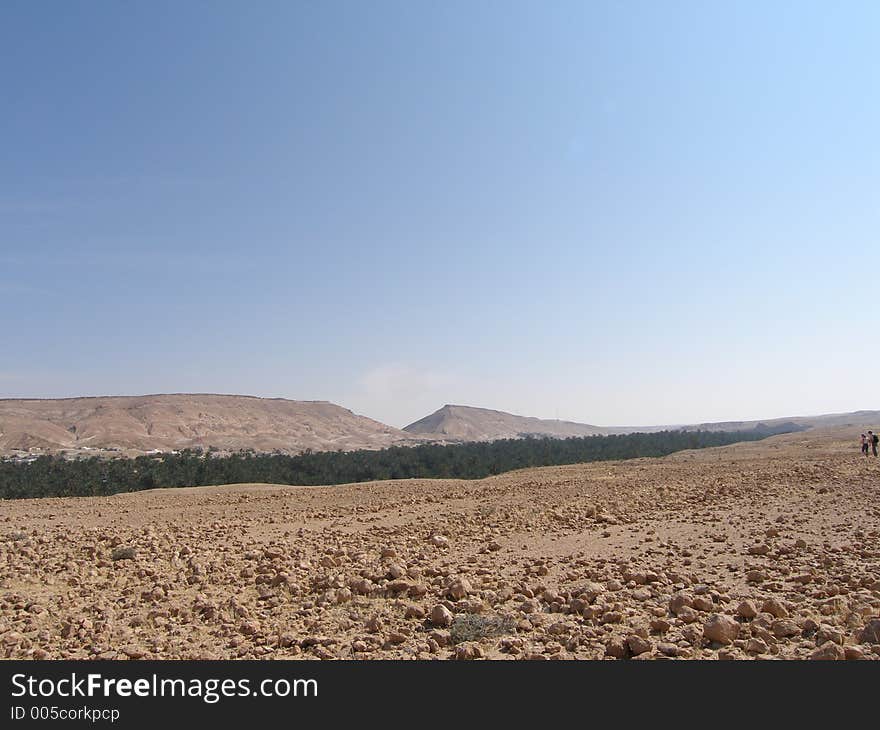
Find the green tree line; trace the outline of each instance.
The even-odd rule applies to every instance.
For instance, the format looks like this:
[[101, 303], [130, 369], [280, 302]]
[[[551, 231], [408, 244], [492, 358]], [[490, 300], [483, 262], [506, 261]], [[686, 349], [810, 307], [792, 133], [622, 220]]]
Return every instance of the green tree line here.
[[243, 451], [221, 457], [208, 451], [186, 450], [179, 453], [123, 458], [102, 458], [68, 459], [57, 456], [41, 456], [28, 463], [0, 462], [0, 499], [66, 496], [94, 496], [159, 488], [257, 482], [293, 485], [327, 485], [375, 480], [414, 478], [480, 478], [522, 468], [647, 457], [661, 457], [677, 451], [726, 445], [737, 442], [757, 440], [778, 433], [801, 429], [793, 423], [778, 427], [731, 432], [682, 430], [559, 439], [539, 437], [446, 445], [426, 445], [346, 452], [306, 452], [296, 455]]

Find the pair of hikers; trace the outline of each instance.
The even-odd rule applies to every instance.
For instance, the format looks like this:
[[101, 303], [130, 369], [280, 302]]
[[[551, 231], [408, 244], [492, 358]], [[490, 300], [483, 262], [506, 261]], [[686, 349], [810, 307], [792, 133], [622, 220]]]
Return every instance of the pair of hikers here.
[[878, 443], [880, 443], [880, 436], [869, 430], [867, 434], [861, 434], [862, 448], [862, 453], [867, 457], [870, 449], [874, 457], [878, 457]]

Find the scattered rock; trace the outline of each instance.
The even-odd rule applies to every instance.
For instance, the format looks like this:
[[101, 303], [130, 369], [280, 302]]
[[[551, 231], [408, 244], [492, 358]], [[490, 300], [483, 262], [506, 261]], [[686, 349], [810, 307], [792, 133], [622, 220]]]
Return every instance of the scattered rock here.
[[446, 606], [439, 604], [432, 609], [430, 616], [430, 621], [432, 625], [440, 627], [447, 627], [451, 625], [454, 617], [451, 611]]
[[812, 660], [844, 660], [846, 657], [843, 647], [833, 642], [829, 641], [823, 644], [812, 652], [809, 657]]
[[876, 644], [880, 644], [880, 618], [873, 618], [867, 622], [859, 634], [859, 643]]
[[626, 641], [622, 637], [616, 636], [608, 640], [605, 645], [605, 655], [618, 659], [626, 658], [628, 651], [628, 646]]
[[781, 602], [774, 598], [765, 600], [760, 611], [769, 613], [776, 618], [786, 618], [789, 616], [789, 612]]
[[452, 599], [457, 601], [465, 597], [473, 591], [473, 588], [467, 578], [461, 577], [452, 581], [447, 585], [446, 594]]
[[800, 634], [801, 630], [797, 623], [790, 619], [778, 619], [773, 621], [770, 627], [770, 632], [777, 638], [782, 638], [795, 636]]
[[847, 660], [860, 660], [865, 659], [865, 653], [860, 647], [856, 646], [845, 646], [844, 649], [844, 658]]
[[716, 613], [709, 616], [703, 627], [703, 633], [704, 637], [713, 642], [724, 645], [730, 644], [739, 636], [740, 626], [734, 619], [726, 615]]
[[745, 648], [746, 652], [756, 654], [765, 654], [768, 650], [768, 645], [761, 638], [750, 638], [746, 644]]
[[634, 657], [644, 653], [649, 652], [653, 649], [653, 644], [648, 640], [636, 634], [632, 634], [627, 637], [626, 641], [629, 651]]

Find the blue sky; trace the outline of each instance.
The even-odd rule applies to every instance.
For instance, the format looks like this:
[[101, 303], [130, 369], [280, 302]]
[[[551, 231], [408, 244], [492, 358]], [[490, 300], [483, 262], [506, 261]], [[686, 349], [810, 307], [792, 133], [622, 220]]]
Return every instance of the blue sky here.
[[0, 5], [0, 89], [0, 307], [5, 315], [0, 353], [0, 397], [31, 397], [168, 392], [219, 392], [329, 400], [400, 427], [448, 402], [603, 424], [679, 423], [879, 408], [880, 225], [880, 5], [873, 2], [375, 2], [5, 2]]

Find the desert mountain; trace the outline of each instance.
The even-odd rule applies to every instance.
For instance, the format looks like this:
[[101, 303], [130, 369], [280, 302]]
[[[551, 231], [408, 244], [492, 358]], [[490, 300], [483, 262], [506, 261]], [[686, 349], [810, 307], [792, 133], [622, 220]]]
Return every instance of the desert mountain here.
[[622, 426], [606, 427], [572, 422], [525, 417], [494, 410], [457, 405], [446, 405], [437, 411], [405, 427], [404, 432], [451, 441], [486, 441], [535, 435], [563, 438], [574, 436], [618, 434], [637, 432], [654, 432], [669, 429], [735, 431], [762, 428], [779, 431], [854, 426], [869, 428], [873, 426], [880, 428], [880, 411], [860, 411], [849, 413], [814, 416], [797, 416], [764, 420], [651, 426]]
[[495, 410], [450, 404], [401, 430], [360, 415], [327, 401], [299, 401], [231, 395], [193, 394], [162, 395], [90, 397], [63, 399], [0, 399], [0, 456], [24, 452], [86, 454], [109, 451], [131, 454], [197, 447], [225, 450], [248, 449], [297, 453], [307, 448], [316, 451], [370, 449], [434, 442], [486, 441], [535, 435], [559, 438], [669, 429], [742, 430], [761, 426], [783, 430], [851, 426], [880, 428], [880, 410], [817, 416], [665, 426], [604, 427], [572, 422], [519, 416]]
[[405, 427], [404, 431], [413, 434], [419, 434], [452, 440], [469, 441], [485, 441], [509, 438], [518, 438], [528, 435], [537, 435], [563, 438], [577, 436], [584, 436], [608, 433], [608, 430], [592, 425], [563, 421], [542, 419], [520, 416], [494, 410], [456, 405], [445, 405], [436, 412]]
[[166, 395], [95, 397], [48, 400], [0, 400], [0, 453], [33, 449], [52, 452], [71, 450], [167, 451], [191, 447], [215, 447], [222, 450], [254, 449], [260, 451], [278, 450], [293, 453], [309, 448], [315, 450], [345, 450], [382, 448], [395, 444], [410, 444], [420, 441], [417, 437], [325, 401], [299, 401], [228, 395], [172, 394]]

